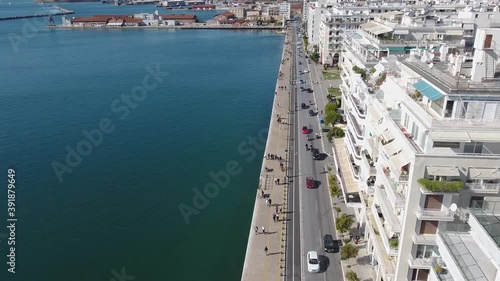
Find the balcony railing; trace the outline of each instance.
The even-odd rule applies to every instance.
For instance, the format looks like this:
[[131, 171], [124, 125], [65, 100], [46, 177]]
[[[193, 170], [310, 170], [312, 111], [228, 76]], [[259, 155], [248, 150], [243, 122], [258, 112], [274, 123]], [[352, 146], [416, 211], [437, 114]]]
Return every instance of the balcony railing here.
[[431, 209], [419, 207], [417, 211], [417, 218], [421, 220], [425, 220], [446, 221], [453, 221], [454, 219], [455, 212], [449, 210], [445, 210]]
[[466, 183], [466, 186], [469, 190], [478, 192], [491, 193], [496, 193], [500, 192], [500, 183]]
[[354, 129], [356, 137], [356, 138], [360, 140], [363, 140], [363, 133], [357, 122], [357, 121], [354, 116], [353, 116], [351, 112], [348, 112], [347, 116], [351, 119], [351, 124], [354, 126], [352, 126], [355, 130]]
[[385, 178], [387, 185], [388, 183], [387, 190], [388, 199], [393, 203], [396, 208], [404, 208], [405, 206], [405, 202], [404, 197], [400, 195], [397, 191], [397, 189], [398, 183], [397, 183], [390, 177], [390, 173], [384, 173]]

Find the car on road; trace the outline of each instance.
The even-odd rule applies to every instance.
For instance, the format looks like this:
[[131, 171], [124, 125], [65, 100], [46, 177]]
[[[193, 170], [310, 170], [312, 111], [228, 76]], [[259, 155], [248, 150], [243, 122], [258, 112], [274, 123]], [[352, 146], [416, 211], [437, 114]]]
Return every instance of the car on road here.
[[320, 263], [319, 261], [317, 252], [313, 251], [309, 251], [307, 254], [307, 263], [308, 271], [318, 273], [320, 270]]
[[309, 71], [310, 70], [306, 69], [302, 71], [305, 73], [309, 73]]
[[306, 109], [307, 107], [308, 106], [304, 103], [302, 103], [301, 106], [302, 109]]
[[306, 187], [309, 188], [314, 188], [315, 186], [313, 177], [307, 177], [306, 180]]
[[308, 110], [309, 116], [314, 116], [314, 111], [313, 110], [309, 110], [309, 112]]
[[333, 235], [327, 234], [324, 237], [324, 248], [325, 252], [335, 252], [339, 250], [339, 245], [338, 240], [334, 240], [332, 236]]
[[299, 80], [299, 84], [304, 84], [307, 83], [303, 80]]
[[309, 130], [307, 126], [303, 126], [302, 129], [302, 133], [304, 134], [308, 134], [309, 132]]
[[309, 88], [306, 90], [308, 93], [313, 93], [313, 89]]
[[313, 150], [313, 159], [316, 160], [320, 159], [320, 154], [319, 149], [315, 148]]
[[302, 62], [299, 61], [299, 65], [302, 65]]

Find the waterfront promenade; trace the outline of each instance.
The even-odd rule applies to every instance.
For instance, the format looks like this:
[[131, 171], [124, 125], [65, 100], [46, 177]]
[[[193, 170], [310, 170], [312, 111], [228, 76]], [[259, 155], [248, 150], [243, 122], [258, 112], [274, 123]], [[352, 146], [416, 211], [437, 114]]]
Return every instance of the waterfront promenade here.
[[[290, 70], [292, 62], [290, 51], [290, 30], [287, 30], [279, 77], [277, 82], [269, 131], [258, 189], [256, 193], [256, 198], [252, 220], [249, 231], [249, 237], [241, 281], [251, 281], [282, 280], [285, 266], [285, 230], [287, 209], [286, 204], [286, 195], [288, 184], [284, 178], [288, 176], [289, 159], [287, 158], [290, 127]], [[266, 156], [269, 154], [281, 157], [281, 161]], [[274, 221], [273, 214], [278, 208], [278, 221]], [[271, 207], [267, 203], [267, 198], [271, 198]], [[263, 226], [266, 233], [261, 232]], [[264, 198], [259, 194], [265, 193]], [[267, 255], [264, 250], [267, 246]], [[275, 183], [278, 178], [280, 183]], [[258, 228], [257, 234], [254, 227]]]

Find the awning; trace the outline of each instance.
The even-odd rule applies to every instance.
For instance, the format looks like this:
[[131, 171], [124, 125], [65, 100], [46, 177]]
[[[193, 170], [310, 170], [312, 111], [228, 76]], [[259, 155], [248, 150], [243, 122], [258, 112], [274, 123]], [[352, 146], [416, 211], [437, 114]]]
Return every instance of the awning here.
[[360, 25], [362, 28], [376, 35], [377, 35], [390, 32], [394, 30], [390, 27], [374, 22], [369, 22]]
[[427, 173], [430, 175], [441, 176], [457, 177], [461, 175], [460, 174], [459, 171], [457, 167], [445, 166], [426, 166]]
[[445, 33], [447, 35], [458, 36], [462, 36], [463, 34], [463, 30], [446, 30]]
[[402, 148], [397, 141], [393, 141], [388, 144], [382, 146], [384, 147], [382, 147], [384, 151], [387, 155], [389, 157], [390, 157], [396, 153], [402, 150]]
[[392, 140], [396, 137], [394, 135], [389, 128], [388, 128], [383, 131], [382, 130], [382, 135], [385, 140], [388, 141]]
[[459, 142], [470, 142], [471, 140], [469, 133], [462, 131], [463, 132], [454, 131], [452, 132], [431, 132], [431, 138], [435, 141], [449, 141], [454, 142], [452, 141]]
[[499, 142], [500, 140], [500, 132], [469, 132], [470, 137], [472, 141], [483, 142]]
[[470, 168], [469, 169], [469, 179], [489, 179], [491, 180], [496, 179], [500, 179], [500, 168], [480, 168], [472, 167]]
[[394, 34], [397, 35], [405, 35], [409, 34], [409, 30], [405, 29], [403, 30], [394, 30]]
[[413, 87], [420, 92], [430, 100], [433, 101], [440, 99], [445, 95], [442, 94], [436, 89], [423, 80], [419, 80], [417, 83], [413, 84]]
[[376, 122], [377, 125], [379, 121], [382, 117], [377, 110], [373, 105], [369, 105], [368, 107], [368, 111], [372, 118], [372, 120]]
[[411, 160], [410, 155], [408, 155], [405, 151], [401, 151], [400, 153], [394, 156], [389, 158], [390, 162], [391, 160], [392, 162], [396, 168], [401, 168], [407, 164], [410, 163]]

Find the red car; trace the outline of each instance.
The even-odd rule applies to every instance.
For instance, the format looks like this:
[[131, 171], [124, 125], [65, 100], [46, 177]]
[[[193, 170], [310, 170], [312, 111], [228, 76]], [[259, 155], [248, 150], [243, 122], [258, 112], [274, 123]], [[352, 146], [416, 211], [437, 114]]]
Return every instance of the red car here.
[[303, 126], [302, 129], [302, 133], [304, 134], [308, 134], [309, 132], [309, 130], [307, 126]]
[[306, 180], [306, 187], [309, 188], [314, 188], [315, 186], [313, 177], [307, 177]]

